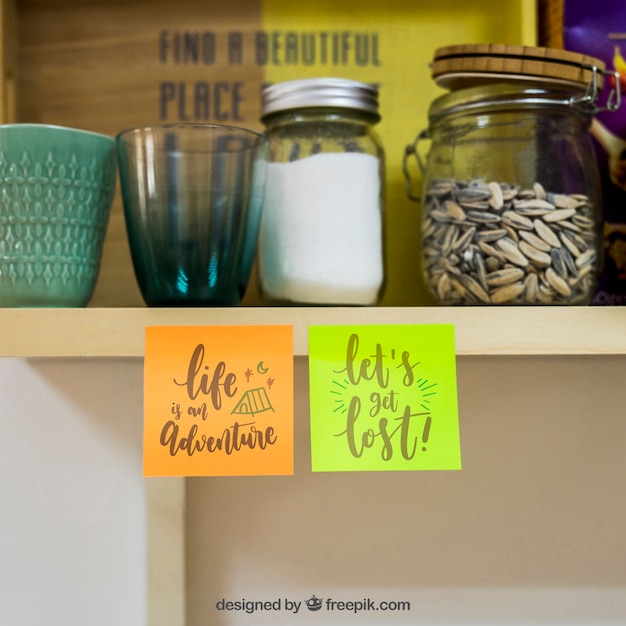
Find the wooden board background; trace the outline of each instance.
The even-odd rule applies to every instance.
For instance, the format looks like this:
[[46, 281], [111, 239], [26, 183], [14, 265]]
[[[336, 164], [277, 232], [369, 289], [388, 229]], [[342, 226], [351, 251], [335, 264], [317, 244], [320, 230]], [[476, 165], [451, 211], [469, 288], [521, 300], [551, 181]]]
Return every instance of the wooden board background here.
[[[159, 94], [160, 84], [165, 81], [190, 84], [200, 81], [230, 81], [224, 55], [217, 55], [215, 64], [208, 66], [201, 62], [176, 62], [170, 49], [163, 63], [159, 44], [162, 31], [168, 29], [170, 43], [175, 33], [238, 30], [248, 35], [260, 27], [260, 5], [246, 0], [230, 0], [226, 3], [206, 0], [108, 2], [94, 1], [27, 1], [18, 3], [19, 73], [17, 100], [18, 121], [59, 124], [114, 135], [126, 128], [168, 121], [179, 121], [179, 112], [175, 104], [168, 107], [166, 120], [161, 117]], [[106, 239], [100, 275], [91, 306], [142, 306], [143, 302], [135, 280], [127, 240], [118, 184]], [[260, 89], [262, 78], [261, 68], [250, 65], [237, 69], [237, 80], [246, 80], [249, 89]], [[247, 101], [240, 104], [243, 123], [232, 120], [236, 124], [259, 128], [257, 102]], [[251, 294], [248, 301], [254, 301], [256, 294]]]
[[[267, 66], [252, 61], [255, 33], [265, 29], [337, 29], [372, 32], [378, 30], [387, 37], [382, 68], [375, 74], [385, 81], [386, 94], [402, 92], [402, 98], [383, 111], [380, 133], [387, 151], [388, 175], [387, 204], [387, 292], [382, 304], [396, 306], [433, 304], [422, 285], [419, 261], [419, 206], [408, 199], [401, 169], [402, 151], [427, 124], [426, 107], [441, 90], [431, 81], [428, 65], [436, 46], [470, 42], [495, 42], [532, 45], [536, 43], [535, 0], [504, 0], [494, 12], [491, 0], [473, 0], [470, 4], [457, 0], [391, 0], [386, 3], [364, 0], [356, 8], [347, 0], [304, 0], [296, 4], [286, 0], [168, 0], [1, 0], [4, 29], [1, 64], [4, 78], [0, 95], [0, 114], [4, 121], [39, 122], [82, 128], [113, 135], [128, 127], [195, 117], [190, 91], [196, 83], [227, 86], [220, 110], [226, 117], [216, 121], [213, 109], [205, 122], [219, 121], [261, 130], [259, 91], [264, 80], [281, 80], [299, 76], [320, 75], [320, 68]], [[99, 281], [90, 306], [143, 306], [131, 263], [118, 185], [105, 245]], [[172, 48], [176, 34], [214, 32], [218, 38], [215, 60], [178, 58]], [[240, 65], [229, 58], [225, 36], [230, 33], [240, 33], [247, 58]], [[160, 93], [164, 81], [187, 89], [185, 107], [178, 96], [161, 112]], [[243, 304], [260, 304], [254, 275]], [[324, 68], [324, 75], [350, 76], [354, 67]], [[236, 104], [231, 96], [239, 82], [244, 98]], [[165, 32], [166, 47], [160, 45]]]

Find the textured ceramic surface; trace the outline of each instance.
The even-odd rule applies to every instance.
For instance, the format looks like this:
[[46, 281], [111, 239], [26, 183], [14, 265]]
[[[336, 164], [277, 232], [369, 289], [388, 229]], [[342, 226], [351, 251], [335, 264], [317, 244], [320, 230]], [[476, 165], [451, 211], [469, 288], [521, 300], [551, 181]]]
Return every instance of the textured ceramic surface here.
[[236, 305], [241, 301], [248, 285], [257, 245], [267, 166], [267, 139], [262, 135], [245, 129], [216, 125], [192, 125], [178, 124], [128, 130], [117, 136], [121, 187], [129, 242], [136, 277], [145, 302], [150, 306], [205, 306]]
[[116, 179], [115, 143], [113, 138], [81, 130], [33, 124], [0, 125], [0, 307], [70, 307], [85, 306], [92, 296], [97, 280]]

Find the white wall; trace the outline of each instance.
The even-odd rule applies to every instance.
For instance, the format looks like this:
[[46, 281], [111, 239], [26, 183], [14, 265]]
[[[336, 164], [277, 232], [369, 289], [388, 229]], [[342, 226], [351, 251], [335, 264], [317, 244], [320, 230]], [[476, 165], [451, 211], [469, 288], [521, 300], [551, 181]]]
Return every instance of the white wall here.
[[[626, 359], [609, 357], [491, 358], [459, 358], [458, 376], [463, 464], [462, 472], [418, 473], [311, 474], [309, 467], [307, 360], [296, 359], [296, 476], [290, 477], [246, 478], [196, 478], [187, 480], [187, 626], [218, 626], [268, 624], [405, 624], [626, 625], [626, 421], [622, 402]], [[148, 623], [146, 534], [146, 491], [141, 469], [142, 361], [138, 360], [20, 360], [0, 359], [0, 626], [143, 626]], [[218, 612], [214, 605], [220, 598], [303, 601], [314, 595], [325, 600], [411, 601], [411, 612], [395, 613], [308, 612], [302, 605], [298, 616], [284, 612]]]
[[142, 367], [140, 361], [81, 361], [1, 359], [0, 364], [0, 625], [5, 626], [143, 626], [146, 622], [146, 526], [144, 486], [141, 470]]
[[[188, 626], [263, 624], [475, 624], [626, 624], [626, 419], [623, 400], [626, 364], [623, 358], [459, 358], [458, 378], [463, 471], [428, 473], [312, 474], [309, 470], [308, 395], [305, 359], [297, 359], [296, 407], [296, 477], [225, 479], [195, 478], [187, 480], [187, 518]], [[218, 612], [214, 606], [219, 599], [282, 600], [303, 601], [312, 597], [349, 601], [368, 597], [375, 601], [410, 600], [411, 612], [357, 614], [301, 611], [297, 616], [282, 612]]]

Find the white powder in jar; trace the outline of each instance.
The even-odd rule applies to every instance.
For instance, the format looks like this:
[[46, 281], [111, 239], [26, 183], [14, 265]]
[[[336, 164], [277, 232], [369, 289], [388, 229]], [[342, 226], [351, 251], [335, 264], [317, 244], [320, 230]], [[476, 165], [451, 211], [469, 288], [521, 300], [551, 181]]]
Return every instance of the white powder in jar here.
[[345, 304], [368, 305], [377, 303], [383, 279], [383, 257], [380, 164], [375, 156], [351, 152], [347, 153], [320, 153], [290, 163], [269, 163], [264, 206], [259, 241], [259, 269], [263, 295], [267, 300], [311, 304]]

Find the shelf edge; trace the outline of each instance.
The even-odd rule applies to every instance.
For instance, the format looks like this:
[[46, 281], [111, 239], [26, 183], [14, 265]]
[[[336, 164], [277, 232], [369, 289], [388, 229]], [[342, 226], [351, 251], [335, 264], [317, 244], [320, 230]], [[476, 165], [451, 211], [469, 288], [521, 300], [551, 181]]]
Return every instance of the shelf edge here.
[[453, 308], [420, 307], [310, 308], [235, 307], [206, 309], [124, 308], [47, 309], [0, 309], [0, 357], [47, 358], [143, 358], [146, 326], [177, 325], [292, 325], [294, 329], [294, 356], [308, 356], [308, 327], [314, 325], [340, 325], [453, 324], [455, 328], [456, 351], [458, 356], [626, 355], [626, 310], [622, 307], [475, 307]]

